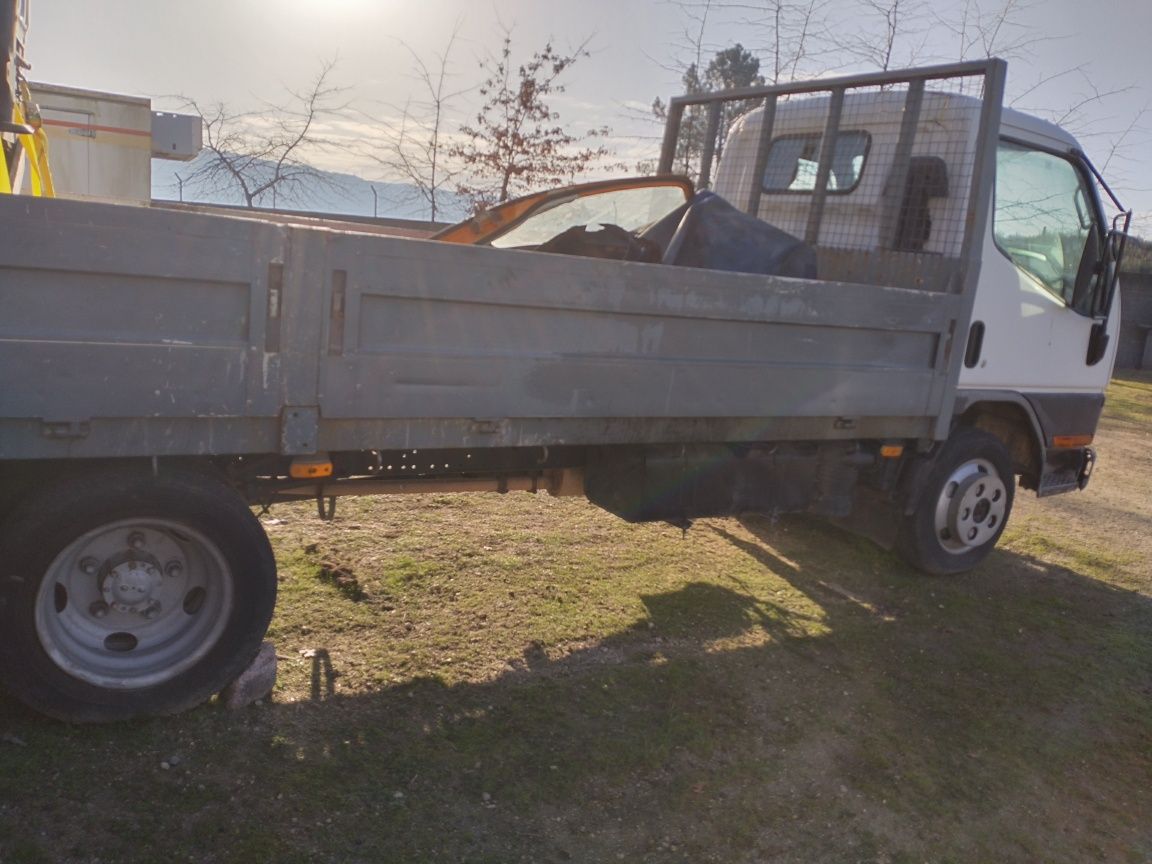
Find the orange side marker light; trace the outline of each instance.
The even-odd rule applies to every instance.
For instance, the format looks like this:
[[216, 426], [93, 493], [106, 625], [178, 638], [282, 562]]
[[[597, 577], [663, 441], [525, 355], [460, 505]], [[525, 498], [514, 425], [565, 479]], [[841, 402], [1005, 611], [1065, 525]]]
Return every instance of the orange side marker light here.
[[294, 458], [290, 464], [289, 473], [292, 478], [299, 479], [312, 479], [332, 476], [333, 472], [333, 464], [326, 455], [314, 455], [310, 456], [302, 456]]

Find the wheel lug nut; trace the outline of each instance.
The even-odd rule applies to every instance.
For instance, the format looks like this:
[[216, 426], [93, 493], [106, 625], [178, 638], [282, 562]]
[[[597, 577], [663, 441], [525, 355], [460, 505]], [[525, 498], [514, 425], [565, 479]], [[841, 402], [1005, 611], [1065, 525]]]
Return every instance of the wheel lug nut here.
[[106, 617], [110, 610], [107, 604], [101, 601], [96, 601], [91, 604], [89, 608], [90, 614], [94, 617], [99, 619]]
[[152, 620], [160, 613], [162, 608], [160, 602], [155, 602], [142, 612], [143, 617], [147, 620]]
[[96, 574], [99, 568], [99, 562], [94, 557], [85, 557], [80, 561], [79, 566], [82, 572], [88, 575], [92, 575]]
[[183, 574], [183, 564], [177, 560], [171, 560], [165, 566], [165, 573], [170, 577], [177, 577]]
[[129, 546], [134, 549], [140, 549], [144, 547], [145, 543], [145, 536], [140, 532], [133, 532], [128, 537], [127, 541]]

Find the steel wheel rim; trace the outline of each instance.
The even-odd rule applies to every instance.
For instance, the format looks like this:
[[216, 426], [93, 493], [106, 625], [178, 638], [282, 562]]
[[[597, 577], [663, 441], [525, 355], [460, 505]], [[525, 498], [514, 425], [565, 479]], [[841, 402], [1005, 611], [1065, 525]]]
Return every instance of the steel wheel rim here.
[[35, 609], [36, 630], [42, 647], [61, 670], [83, 681], [102, 688], [137, 689], [167, 682], [195, 664], [217, 643], [231, 613], [234, 600], [232, 573], [219, 548], [201, 533], [181, 523], [159, 519], [128, 519], [104, 525], [77, 538], [55, 557], [39, 588]]
[[934, 520], [935, 536], [942, 549], [951, 554], [960, 555], [981, 547], [995, 538], [1005, 520], [1008, 498], [1007, 488], [994, 465], [986, 459], [974, 459], [963, 463], [954, 470], [942, 486], [935, 507]]

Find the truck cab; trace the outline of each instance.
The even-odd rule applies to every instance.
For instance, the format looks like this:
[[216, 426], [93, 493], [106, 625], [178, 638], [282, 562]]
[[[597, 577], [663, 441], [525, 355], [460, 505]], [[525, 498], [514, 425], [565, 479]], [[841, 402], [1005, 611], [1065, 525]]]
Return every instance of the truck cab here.
[[[1081, 488], [1094, 458], [1089, 449], [1114, 363], [1121, 308], [1115, 285], [1116, 260], [1127, 227], [1112, 229], [1098, 191], [1102, 188], [1119, 207], [1072, 135], [1055, 124], [1012, 109], [1002, 109], [995, 153], [995, 174], [969, 328], [958, 338], [965, 354], [957, 384], [955, 415], [997, 430], [1012, 441], [1022, 484], [1044, 495]], [[904, 93], [875, 91], [845, 96], [828, 176], [822, 226], [814, 237], [821, 278], [858, 279], [863, 256], [882, 250], [910, 260], [908, 287], [950, 291], [947, 272], [933, 284], [936, 265], [961, 252], [980, 100], [960, 93], [925, 92], [921, 101], [913, 146], [901, 155], [899, 140], [906, 118]], [[758, 185], [758, 217], [803, 237], [806, 231], [830, 100], [825, 96], [778, 104], [763, 169], [757, 174], [754, 154], [761, 143], [764, 109], [749, 110], [731, 125], [716, 172], [715, 191], [733, 201], [746, 201]]]

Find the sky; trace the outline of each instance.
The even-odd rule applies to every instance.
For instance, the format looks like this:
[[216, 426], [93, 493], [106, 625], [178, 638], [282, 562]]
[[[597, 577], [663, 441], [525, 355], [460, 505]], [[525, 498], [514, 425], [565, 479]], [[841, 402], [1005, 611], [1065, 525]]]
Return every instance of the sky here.
[[[684, 34], [700, 30], [680, 4], [664, 0], [327, 0], [33, 0], [28, 52], [35, 80], [152, 97], [156, 108], [176, 108], [175, 94], [245, 110], [282, 97], [286, 88], [305, 88], [323, 61], [334, 60], [333, 81], [346, 89], [342, 97], [367, 115], [384, 116], [415, 93], [412, 52], [432, 62], [456, 28], [459, 35], [448, 64], [461, 89], [480, 82], [480, 59], [499, 45], [504, 28], [511, 28], [518, 56], [526, 56], [550, 39], [562, 50], [586, 42], [592, 54], [572, 68], [566, 93], [554, 101], [564, 123], [577, 130], [608, 124], [614, 131], [613, 146], [630, 161], [658, 150], [657, 129], [636, 119], [657, 95], [666, 99], [680, 91], [678, 68], [690, 58]], [[957, 59], [959, 39], [942, 20], [954, 20], [963, 6], [988, 18], [1008, 2], [1014, 9], [998, 35], [1009, 56], [1009, 101], [1019, 109], [1057, 118], [1079, 105], [1068, 124], [1124, 201], [1138, 212], [1137, 233], [1152, 238], [1152, 55], [1147, 46], [1152, 27], [1152, 0], [902, 0], [908, 15], [893, 65]], [[712, 12], [704, 29], [705, 55], [738, 41], [755, 51], [771, 44], [763, 14]], [[821, 0], [829, 3], [830, 27], [842, 39], [862, 38], [875, 44], [883, 20], [860, 12], [864, 0], [845, 13], [849, 0]], [[841, 49], [815, 61], [811, 71], [834, 66], [841, 72], [869, 69], [868, 61]], [[329, 154], [323, 167], [368, 175], [381, 169], [350, 155]], [[344, 123], [335, 133], [354, 134], [371, 148], [375, 132], [372, 125]], [[454, 122], [475, 111], [478, 100], [473, 92], [456, 100]]]

